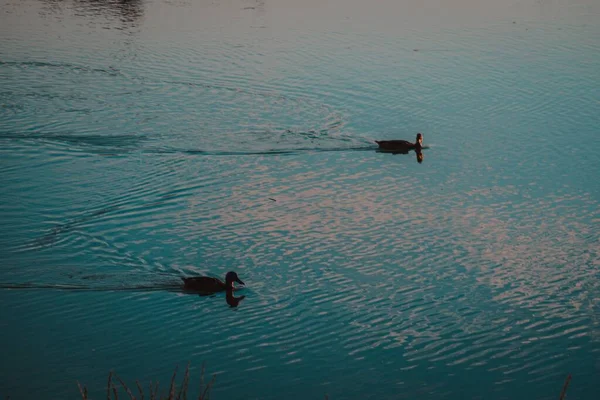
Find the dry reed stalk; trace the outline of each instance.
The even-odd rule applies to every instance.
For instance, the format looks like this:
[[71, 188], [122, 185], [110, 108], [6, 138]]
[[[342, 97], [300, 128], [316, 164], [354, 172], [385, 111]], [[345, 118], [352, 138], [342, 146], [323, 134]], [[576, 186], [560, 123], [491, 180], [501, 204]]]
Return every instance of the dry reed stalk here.
[[107, 387], [107, 400], [111, 400], [110, 390], [111, 386], [111, 382], [113, 373], [113, 371], [110, 371], [108, 378]]
[[77, 382], [77, 383], [80, 393], [82, 397], [82, 400], [87, 400], [87, 389], [84, 385], [83, 389], [82, 387], [78, 381]]
[[199, 391], [200, 395], [199, 399], [203, 398], [202, 397], [202, 394], [201, 396], [203, 390], [202, 389], [204, 385], [204, 380], [205, 366], [205, 362], [203, 362], [202, 365], [200, 377], [200, 384]]
[[183, 400], [187, 400], [187, 390], [189, 382], [189, 374], [190, 362], [188, 362], [181, 387], [177, 397], [177, 400], [181, 400], [181, 397], [183, 393]]
[[566, 394], [567, 389], [571, 380], [571, 374], [568, 374], [568, 375], [566, 378], [562, 391], [560, 396], [560, 400], [564, 400], [564, 398]]
[[151, 400], [156, 400], [156, 396], [158, 392], [159, 385], [159, 381], [156, 381], [156, 383], [153, 391], [152, 385], [152, 381], [150, 384], [150, 392]]
[[[187, 392], [189, 387], [190, 369], [190, 363], [188, 362], [182, 382], [176, 397], [175, 396], [177, 390], [176, 379], [178, 367], [176, 367], [171, 380], [168, 395], [160, 395], [159, 390], [159, 381], [149, 383], [149, 396], [150, 400], [187, 400]], [[136, 398], [130, 389], [126, 384], [114, 371], [110, 371], [107, 382], [107, 400], [118, 400], [119, 386], [113, 383], [113, 378], [118, 381], [120, 385], [127, 394], [130, 400], [136, 400]], [[216, 381], [216, 374], [212, 376], [212, 379], [205, 385], [204, 379], [205, 365], [203, 362], [200, 378], [200, 389], [199, 400], [208, 400], [210, 395], [210, 391]], [[88, 392], [86, 387], [77, 382], [78, 387], [83, 400], [88, 400]], [[141, 384], [136, 380], [135, 382], [140, 394], [140, 400], [144, 400], [144, 392]]]
[[128, 387], [119, 376], [115, 374], [115, 376], [125, 390], [126, 392], [129, 396], [131, 400], [136, 400], [135, 396], [134, 396]]
[[171, 381], [170, 385], [169, 394], [168, 400], [174, 400], [175, 390], [175, 381], [178, 368], [179, 367], [175, 367], [175, 368]]
[[211, 380], [207, 385], [203, 393], [200, 394], [199, 400], [209, 400], [210, 392], [211, 387], [212, 387], [216, 380], [216, 373]]
[[144, 400], [144, 395], [142, 387], [139, 382], [140, 381], [136, 380], [136, 385], [140, 394], [140, 400]]

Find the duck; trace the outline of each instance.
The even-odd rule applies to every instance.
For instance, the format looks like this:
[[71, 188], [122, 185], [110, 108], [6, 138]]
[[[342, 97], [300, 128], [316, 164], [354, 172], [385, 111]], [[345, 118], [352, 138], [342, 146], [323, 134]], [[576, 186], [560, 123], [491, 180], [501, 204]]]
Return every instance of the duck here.
[[204, 276], [200, 277], [182, 277], [184, 284], [184, 290], [209, 294], [225, 291], [229, 294], [235, 289], [234, 282], [244, 285], [244, 281], [240, 280], [236, 272], [230, 270], [225, 277], [225, 282], [217, 278]]
[[417, 133], [415, 143], [404, 140], [375, 141], [379, 147], [379, 151], [392, 152], [407, 153], [411, 150], [416, 150], [414, 151], [420, 152], [423, 147], [422, 143], [423, 141], [423, 136], [421, 133]]

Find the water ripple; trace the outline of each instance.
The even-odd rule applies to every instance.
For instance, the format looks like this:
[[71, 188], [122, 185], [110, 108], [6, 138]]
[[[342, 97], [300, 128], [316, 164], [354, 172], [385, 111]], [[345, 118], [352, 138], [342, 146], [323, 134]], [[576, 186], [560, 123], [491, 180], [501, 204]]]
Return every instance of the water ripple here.
[[[1, 329], [9, 340], [3, 349], [10, 366], [2, 370], [0, 384], [12, 394], [31, 387], [60, 396], [77, 380], [104, 382], [106, 372], [115, 368], [128, 378], [168, 380], [175, 364], [208, 362], [209, 373], [219, 373], [215, 395], [228, 398], [323, 397], [357, 397], [478, 398], [545, 398], [556, 395], [567, 371], [577, 377], [573, 397], [593, 397], [599, 338], [598, 222], [597, 145], [597, 28], [579, 23], [537, 16], [472, 23], [481, 7], [463, 7], [466, 15], [432, 23], [417, 12], [381, 14], [377, 24], [364, 24], [378, 6], [317, 7], [311, 18], [299, 18], [308, 9], [247, 0], [224, 4], [143, 2], [25, 2], [7, 7], [0, 44], [0, 175]], [[182, 292], [180, 276], [222, 276], [235, 269], [248, 286], [235, 294], [246, 298], [231, 308], [224, 293], [202, 297]], [[409, 156], [376, 153], [373, 138], [413, 138], [421, 130], [429, 147], [422, 165]], [[526, 4], [521, 13], [559, 5]], [[103, 391], [102, 383], [89, 383], [94, 394]], [[162, 29], [176, 16], [178, 25]]]

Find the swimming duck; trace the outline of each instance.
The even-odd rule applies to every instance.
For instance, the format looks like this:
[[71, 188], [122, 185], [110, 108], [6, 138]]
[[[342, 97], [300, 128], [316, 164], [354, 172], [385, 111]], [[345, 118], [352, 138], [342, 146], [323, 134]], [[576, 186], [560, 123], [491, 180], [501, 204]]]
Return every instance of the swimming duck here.
[[218, 278], [202, 276], [204, 277], [196, 277], [182, 278], [185, 290], [204, 293], [214, 293], [226, 290], [228, 293], [233, 291], [235, 289], [234, 282], [238, 282], [239, 284], [244, 285], [244, 282], [240, 280], [236, 272], [231, 271], [226, 274], [225, 283]]
[[417, 133], [415, 143], [412, 143], [408, 141], [402, 140], [376, 141], [375, 141], [379, 146], [379, 151], [394, 152], [404, 153], [408, 153], [408, 151], [413, 150], [420, 152], [422, 148], [423, 135], [421, 133]]

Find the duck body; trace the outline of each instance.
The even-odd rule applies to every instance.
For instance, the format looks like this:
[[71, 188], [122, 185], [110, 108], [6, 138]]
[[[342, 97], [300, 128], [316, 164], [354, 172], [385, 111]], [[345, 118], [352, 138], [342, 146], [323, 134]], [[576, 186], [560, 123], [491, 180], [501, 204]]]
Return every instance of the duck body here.
[[392, 152], [407, 153], [412, 150], [421, 151], [422, 147], [422, 143], [423, 137], [421, 133], [417, 133], [415, 144], [414, 143], [404, 140], [375, 141], [379, 147], [379, 151]]
[[243, 285], [244, 283], [240, 280], [235, 272], [232, 271], [227, 273], [225, 282], [217, 278], [204, 276], [200, 277], [192, 277], [182, 278], [184, 285], [184, 290], [208, 294], [224, 291], [231, 292], [235, 289], [234, 282], [237, 282]]
[[226, 284], [218, 278], [208, 277], [191, 277], [189, 278], [182, 278], [184, 284], [184, 288], [188, 290], [207, 292], [218, 292], [226, 290]]
[[403, 140], [391, 140], [387, 141], [375, 141], [379, 145], [379, 149], [385, 151], [405, 151], [407, 152], [416, 148], [416, 144]]

